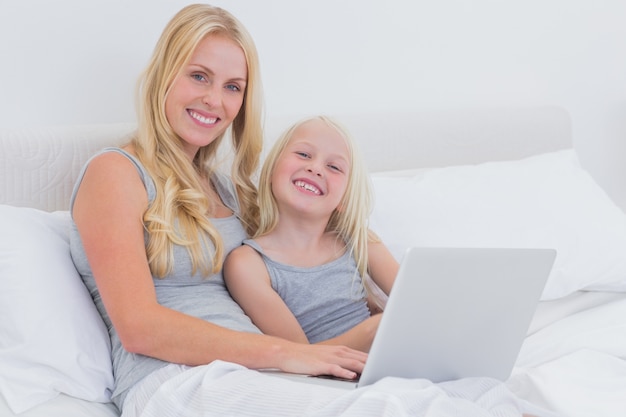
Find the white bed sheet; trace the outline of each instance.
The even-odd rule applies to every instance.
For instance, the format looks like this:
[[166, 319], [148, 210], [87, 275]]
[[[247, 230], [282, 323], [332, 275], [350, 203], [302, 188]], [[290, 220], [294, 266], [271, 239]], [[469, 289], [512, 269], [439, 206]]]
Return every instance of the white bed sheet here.
[[519, 396], [539, 405], [558, 412], [565, 417], [613, 417], [626, 415], [626, 293], [580, 292], [560, 300], [542, 303], [537, 312], [531, 331], [525, 340], [512, 375], [507, 382], [508, 387]]
[[591, 291], [578, 291], [568, 296], [553, 300], [539, 302], [528, 331], [528, 337], [541, 329], [567, 317], [611, 302], [626, 299], [626, 294], [619, 292]]

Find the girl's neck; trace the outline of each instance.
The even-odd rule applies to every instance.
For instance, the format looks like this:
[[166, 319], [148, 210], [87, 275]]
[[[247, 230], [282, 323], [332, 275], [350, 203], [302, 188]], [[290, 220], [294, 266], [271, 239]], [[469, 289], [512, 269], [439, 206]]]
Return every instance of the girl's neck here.
[[330, 262], [343, 254], [345, 250], [344, 243], [340, 241], [335, 233], [324, 231], [328, 222], [313, 222], [300, 218], [283, 216], [274, 230], [270, 233], [256, 239], [268, 256], [278, 262], [296, 266], [315, 266]]

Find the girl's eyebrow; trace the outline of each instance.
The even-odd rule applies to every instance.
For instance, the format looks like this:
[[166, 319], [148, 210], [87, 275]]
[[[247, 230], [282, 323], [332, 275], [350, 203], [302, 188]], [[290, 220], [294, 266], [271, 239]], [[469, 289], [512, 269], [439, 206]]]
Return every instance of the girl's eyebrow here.
[[331, 157], [335, 159], [338, 159], [347, 163], [348, 163], [349, 159], [344, 156], [345, 155], [339, 154], [331, 154]]
[[[289, 144], [293, 144], [295, 146], [300, 145], [304, 145], [306, 146], [315, 148], [315, 144], [309, 140], [305, 139], [299, 139], [299, 141], [297, 137], [293, 137]], [[340, 154], [336, 153], [338, 154], [330, 154], [330, 159], [336, 159], [341, 161], [347, 165], [349, 166], [349, 157], [346, 158], [344, 155]]]

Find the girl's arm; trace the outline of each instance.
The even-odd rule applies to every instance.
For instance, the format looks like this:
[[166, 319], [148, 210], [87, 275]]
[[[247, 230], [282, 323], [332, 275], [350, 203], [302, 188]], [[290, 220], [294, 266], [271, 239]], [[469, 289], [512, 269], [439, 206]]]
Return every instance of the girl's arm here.
[[[309, 343], [305, 334], [297, 320], [282, 299], [271, 286], [270, 279], [265, 265], [260, 255], [252, 248], [248, 246], [241, 246], [230, 253], [225, 263], [224, 272], [224, 278], [233, 297], [257, 326], [266, 334], [284, 338], [296, 342]], [[334, 338], [318, 343], [320, 345], [343, 345], [364, 352], [368, 352], [380, 319], [380, 314], [367, 319], [343, 334]]]
[[362, 370], [366, 355], [345, 347], [330, 349], [312, 349], [316, 346], [295, 343], [269, 336], [233, 331], [162, 306], [157, 301], [154, 287], [145, 252], [142, 217], [148, 203], [145, 189], [134, 166], [124, 157], [115, 153], [106, 153], [94, 159], [87, 170], [77, 195], [72, 212], [105, 307], [126, 350], [171, 362], [191, 365], [206, 364], [218, 359], [238, 363], [251, 368], [277, 368], [289, 372], [334, 375], [349, 378]]
[[399, 269], [399, 264], [385, 245], [380, 241], [378, 242], [370, 242], [368, 245], [368, 269], [371, 277], [374, 282], [385, 294], [389, 295]]
[[249, 246], [244, 245], [230, 252], [224, 264], [224, 279], [231, 295], [258, 328], [266, 334], [283, 338], [294, 342], [309, 343], [307, 338], [298, 321], [278, 293], [272, 288], [269, 275], [266, 266], [258, 252]]
[[[306, 336], [295, 317], [281, 298], [271, 286], [269, 275], [260, 255], [252, 248], [248, 246], [243, 246], [232, 251], [227, 258], [224, 267], [224, 278], [232, 296], [252, 320], [264, 333], [297, 342], [308, 343]], [[398, 270], [398, 264], [383, 243], [370, 243], [368, 248], [369, 252], [369, 262], [371, 273], [377, 275], [372, 277], [375, 283], [388, 295]], [[375, 314], [339, 336], [317, 343], [319, 345], [343, 345], [364, 352], [368, 352], [379, 324], [381, 314]]]
[[[372, 281], [387, 295], [389, 295], [399, 268], [399, 264], [385, 245], [381, 242], [370, 242], [368, 246], [368, 268]], [[374, 314], [370, 317], [345, 333], [332, 339], [319, 343], [329, 345], [333, 344], [338, 345], [343, 345], [366, 352], [369, 352], [381, 318], [381, 314]], [[373, 304], [372, 300], [368, 300], [368, 304]], [[374, 308], [370, 305], [370, 312]]]
[[344, 333], [331, 339], [316, 343], [319, 345], [343, 345], [364, 352], [369, 352], [381, 318], [382, 314], [375, 314], [363, 321]]

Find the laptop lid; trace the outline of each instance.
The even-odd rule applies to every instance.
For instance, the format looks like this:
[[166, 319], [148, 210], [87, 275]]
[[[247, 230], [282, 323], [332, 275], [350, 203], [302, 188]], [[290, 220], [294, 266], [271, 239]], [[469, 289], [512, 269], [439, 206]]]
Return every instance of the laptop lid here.
[[471, 248], [423, 248], [415, 247], [407, 250], [402, 262], [358, 385], [365, 386], [387, 376], [428, 379], [437, 382], [467, 377], [491, 377], [506, 381], [510, 375], [555, 259], [556, 251], [552, 249]]

